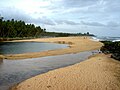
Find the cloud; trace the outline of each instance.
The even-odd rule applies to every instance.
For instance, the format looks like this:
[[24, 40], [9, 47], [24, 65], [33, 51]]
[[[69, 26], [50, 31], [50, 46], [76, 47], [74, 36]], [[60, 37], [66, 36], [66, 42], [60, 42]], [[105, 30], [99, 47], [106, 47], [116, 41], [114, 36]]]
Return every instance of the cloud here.
[[47, 25], [56, 25], [54, 21], [55, 20], [50, 19], [46, 17], [41, 17], [43, 18], [38, 18], [37, 21], [39, 23]]
[[112, 13], [114, 13], [112, 12], [117, 13], [115, 12], [120, 13], [119, 11], [120, 5], [120, 0], [114, 0], [116, 1], [112, 0], [105, 0], [106, 3], [104, 4], [106, 5], [105, 10], [106, 11], [110, 13], [110, 12]]
[[33, 18], [31, 19], [29, 23], [33, 23], [37, 25], [49, 25], [53, 26], [57, 24], [54, 22], [54, 20], [48, 18], [44, 16], [45, 17]]
[[108, 22], [105, 24], [98, 22], [89, 22], [81, 21], [81, 24], [84, 25], [90, 26], [103, 27], [108, 27], [106, 28], [113, 27], [119, 27], [120, 25], [120, 23], [118, 22], [114, 22], [112, 21]]
[[120, 9], [119, 11], [120, 5], [120, 0], [3, 0], [1, 1], [0, 2], [0, 13], [7, 21], [7, 19], [11, 19], [13, 18], [17, 20], [22, 20], [26, 22], [27, 23], [33, 23], [37, 25], [44, 26], [48, 29], [51, 28], [51, 31], [55, 28], [57, 27], [56, 31], [61, 30], [65, 31], [63, 32], [76, 31], [80, 32], [90, 31], [94, 33], [104, 32], [104, 31], [108, 32], [114, 30], [114, 33], [115, 31], [117, 36], [120, 29]]
[[22, 20], [26, 22], [27, 23], [31, 21], [32, 21], [31, 18], [32, 17], [23, 11], [18, 9], [17, 9], [13, 7], [2, 7], [4, 8], [0, 8], [0, 12], [1, 16], [3, 16], [5, 20], [13, 19], [18, 20]]
[[34, 18], [30, 15], [21, 10], [17, 9], [13, 7], [6, 7], [4, 8], [0, 8], [0, 13], [2, 17], [3, 15], [5, 21], [6, 20], [11, 20], [9, 19], [21, 20], [25, 21], [27, 23], [41, 24], [48, 25], [55, 25], [54, 21], [44, 16], [42, 17]]
[[97, 3], [97, 1], [100, 1], [98, 0], [61, 0], [64, 2], [62, 4], [66, 7], [73, 7], [71, 8], [76, 7], [82, 7], [89, 6], [93, 5]]
[[104, 24], [97, 22], [89, 22], [81, 21], [81, 24], [91, 26], [106, 26]]
[[56, 20], [56, 22], [58, 25], [61, 24], [73, 25], [77, 25], [81, 24], [70, 20]]
[[106, 26], [111, 27], [119, 27], [120, 25], [120, 23], [111, 21], [109, 22], [108, 22]]

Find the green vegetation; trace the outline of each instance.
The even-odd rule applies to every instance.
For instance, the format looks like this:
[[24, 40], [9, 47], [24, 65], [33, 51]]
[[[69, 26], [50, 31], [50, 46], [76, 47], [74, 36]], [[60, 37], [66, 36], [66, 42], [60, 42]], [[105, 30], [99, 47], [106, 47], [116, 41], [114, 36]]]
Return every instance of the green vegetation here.
[[18, 21], [13, 19], [11, 20], [3, 21], [1, 18], [0, 21], [0, 37], [7, 38], [23, 37], [39, 37], [39, 36], [42, 32], [46, 32], [45, 29], [41, 29], [41, 27], [40, 26], [36, 27], [35, 26], [34, 24], [25, 24], [25, 22], [23, 21]]
[[95, 36], [93, 34], [89, 34], [85, 33], [84, 34], [80, 33], [68, 33], [56, 32], [46, 32], [42, 34], [42, 36], [53, 37], [63, 37], [76, 36]]
[[111, 57], [115, 59], [120, 60], [120, 42], [116, 42], [106, 41], [100, 41], [105, 44], [103, 45], [105, 46], [101, 47], [101, 51], [104, 53], [111, 53], [112, 54]]
[[9, 20], [3, 20], [3, 17], [0, 16], [0, 38], [5, 39], [12, 38], [13, 40], [13, 38], [17, 39], [22, 38], [20, 39], [25, 38], [34, 38], [35, 36], [35, 38], [39, 37], [37, 38], [42, 37], [61, 37], [76, 36], [94, 36], [93, 34], [89, 34], [89, 32], [83, 34], [79, 33], [65, 33], [51, 32], [47, 32], [46, 29], [42, 29], [40, 26], [36, 26], [33, 24], [27, 24], [23, 21], [19, 20], [21, 21], [13, 20], [15, 19]]

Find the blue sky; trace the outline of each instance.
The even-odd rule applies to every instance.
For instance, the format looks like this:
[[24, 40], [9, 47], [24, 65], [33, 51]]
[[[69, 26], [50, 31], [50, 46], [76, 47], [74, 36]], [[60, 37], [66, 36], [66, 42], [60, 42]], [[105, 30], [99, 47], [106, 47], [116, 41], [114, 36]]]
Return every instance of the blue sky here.
[[0, 13], [4, 18], [5, 19], [11, 19], [13, 18], [17, 20], [23, 20], [27, 23], [32, 23], [36, 25], [40, 25], [42, 27], [47, 29], [47, 31], [66, 32], [78, 33], [80, 32], [82, 33], [89, 32], [99, 36], [120, 36], [120, 0], [4, 0], [0, 1]]

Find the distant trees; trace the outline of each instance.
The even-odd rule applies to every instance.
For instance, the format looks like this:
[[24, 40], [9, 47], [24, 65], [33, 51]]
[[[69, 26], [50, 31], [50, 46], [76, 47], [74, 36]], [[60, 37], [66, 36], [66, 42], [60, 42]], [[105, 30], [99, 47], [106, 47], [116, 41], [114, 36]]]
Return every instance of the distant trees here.
[[21, 21], [13, 20], [15, 19], [5, 21], [4, 22], [2, 17], [0, 17], [0, 37], [4, 37], [2, 38], [7, 37], [13, 38], [18, 37], [39, 37], [41, 33], [46, 31], [47, 30], [43, 29], [39, 26], [35, 27], [35, 25], [33, 24], [25, 24], [25, 22], [20, 20]]
[[95, 36], [93, 34], [89, 34], [83, 33], [85, 34], [79, 33], [68, 33], [56, 32], [46, 32], [46, 34], [45, 32], [43, 36], [46, 36], [51, 37], [49, 36], [56, 37], [63, 37], [76, 36]]
[[0, 22], [2, 22], [3, 18], [0, 14]]
[[88, 35], [89, 35], [89, 32], [85, 33]]
[[42, 29], [40, 26], [36, 26], [33, 24], [27, 24], [23, 21], [19, 20], [21, 21], [13, 20], [15, 19], [7, 20], [8, 21], [3, 20], [3, 18], [0, 14], [0, 37], [3, 38], [12, 38], [21, 37], [19, 38], [28, 37], [61, 37], [76, 36], [94, 36], [93, 34], [89, 34], [89, 32], [83, 34], [81, 33], [65, 33], [51, 32], [47, 32], [46, 29]]
[[1, 34], [2, 22], [3, 18], [0, 14], [0, 32]]

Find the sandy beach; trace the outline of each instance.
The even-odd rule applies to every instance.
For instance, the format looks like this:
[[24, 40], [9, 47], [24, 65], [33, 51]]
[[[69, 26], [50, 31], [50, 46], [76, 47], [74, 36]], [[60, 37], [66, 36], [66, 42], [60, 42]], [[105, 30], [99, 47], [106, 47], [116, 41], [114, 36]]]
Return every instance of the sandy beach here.
[[64, 49], [50, 50], [49, 51], [37, 52], [31, 53], [27, 52], [29, 53], [18, 54], [14, 54], [2, 56], [2, 55], [0, 56], [1, 58], [10, 59], [17, 60], [15, 59], [20, 59], [33, 58], [40, 57], [49, 56], [60, 55], [64, 54], [77, 53], [79, 52], [93, 50], [98, 49], [103, 45], [102, 43], [90, 40], [90, 37], [61, 37], [57, 38], [41, 38], [37, 39], [21, 40], [15, 40], [11, 42], [46, 42], [55, 43], [64, 44], [68, 44], [68, 47]]
[[[12, 87], [11, 90], [120, 90], [120, 62], [110, 58], [110, 55], [101, 54], [97, 54], [97, 55], [90, 56], [89, 59], [71, 66], [66, 67], [50, 71], [44, 74], [38, 75], [36, 76], [26, 80]], [[69, 46], [68, 48], [56, 50], [52, 50], [43, 52], [29, 53], [9, 55], [5, 56], [0, 56], [9, 59], [18, 59], [31, 58], [47, 56], [59, 55], [72, 53], [76, 53], [84, 51], [99, 49], [103, 44], [99, 42], [93, 41], [88, 37], [87, 38], [83, 37], [61, 37], [59, 38], [48, 38], [38, 39], [22, 40], [12, 41], [15, 42], [48, 42], [55, 43], [68, 44]]]
[[87, 60], [77, 64], [63, 68], [57, 69], [44, 74], [39, 75], [22, 82], [15, 87], [10, 90], [120, 90], [120, 62], [110, 58], [109, 56], [103, 54], [99, 54], [91, 57]]

